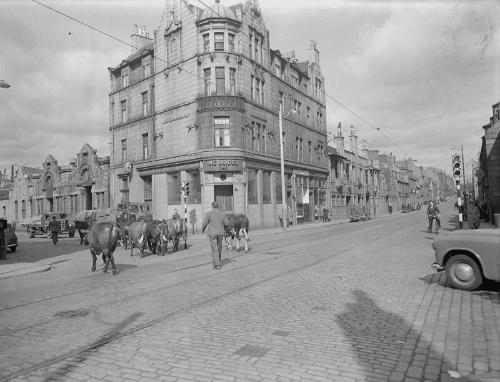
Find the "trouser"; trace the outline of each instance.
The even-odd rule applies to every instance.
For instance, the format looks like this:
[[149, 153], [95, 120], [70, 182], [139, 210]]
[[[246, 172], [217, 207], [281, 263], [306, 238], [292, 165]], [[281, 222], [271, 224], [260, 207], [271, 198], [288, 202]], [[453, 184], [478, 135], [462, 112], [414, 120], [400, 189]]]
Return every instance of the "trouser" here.
[[438, 227], [440, 228], [441, 226], [439, 217], [435, 216], [436, 217], [430, 216], [428, 218], [429, 221], [428, 230], [430, 233], [432, 230], [433, 221], [435, 218]]
[[211, 249], [211, 254], [212, 258], [213, 266], [220, 266], [221, 264], [221, 258], [222, 242], [223, 236], [221, 235], [210, 235], [209, 237], [209, 241]]

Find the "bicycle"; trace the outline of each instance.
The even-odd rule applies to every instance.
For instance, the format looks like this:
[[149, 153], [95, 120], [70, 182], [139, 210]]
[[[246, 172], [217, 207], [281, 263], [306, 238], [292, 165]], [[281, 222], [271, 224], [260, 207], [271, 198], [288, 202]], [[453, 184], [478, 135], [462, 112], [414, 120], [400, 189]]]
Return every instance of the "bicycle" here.
[[433, 231], [437, 234], [439, 234], [440, 225], [438, 222], [438, 215], [434, 214], [436, 215], [428, 215], [428, 217], [430, 221], [428, 228], [428, 233], [432, 233], [434, 222], [435, 224], [435, 231]]

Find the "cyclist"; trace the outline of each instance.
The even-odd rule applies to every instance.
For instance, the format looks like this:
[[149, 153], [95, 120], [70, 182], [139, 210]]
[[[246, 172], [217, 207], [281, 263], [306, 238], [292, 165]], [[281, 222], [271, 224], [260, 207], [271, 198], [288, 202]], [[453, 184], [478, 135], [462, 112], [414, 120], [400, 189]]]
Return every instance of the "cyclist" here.
[[432, 227], [434, 219], [436, 220], [437, 227], [436, 229], [436, 233], [440, 228], [441, 226], [439, 216], [440, 211], [433, 201], [430, 201], [427, 208], [428, 221], [429, 223], [428, 228], [428, 232], [431, 233], [432, 231]]

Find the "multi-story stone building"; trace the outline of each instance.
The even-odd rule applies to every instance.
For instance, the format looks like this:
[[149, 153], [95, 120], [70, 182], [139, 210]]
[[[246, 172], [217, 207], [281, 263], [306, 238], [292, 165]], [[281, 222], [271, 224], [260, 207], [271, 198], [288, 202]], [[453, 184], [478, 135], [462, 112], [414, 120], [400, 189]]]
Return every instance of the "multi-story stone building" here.
[[[215, 199], [223, 210], [246, 213], [255, 228], [279, 226], [282, 208], [280, 157], [280, 137], [284, 143], [286, 202], [293, 222], [313, 220], [314, 207], [324, 202], [328, 170], [325, 111], [324, 80], [319, 63], [319, 50], [311, 40], [308, 61], [297, 61], [294, 52], [284, 53], [270, 48], [270, 36], [257, 3], [252, 1], [225, 7], [217, 0], [213, 6], [201, 8], [184, 1], [172, 0], [159, 26], [150, 37], [142, 26], [133, 32], [133, 44], [137, 49], [117, 66], [109, 69], [111, 81], [110, 114], [112, 193], [113, 205], [120, 200], [151, 201], [155, 218], [170, 217], [174, 209], [185, 210], [181, 196], [181, 182], [188, 182], [190, 191], [187, 201], [189, 230], [199, 231], [202, 217]], [[279, 132], [279, 109], [283, 114], [283, 136]]]
[[349, 143], [346, 148], [342, 133], [341, 124], [339, 123], [337, 131], [329, 141], [333, 141], [333, 146], [328, 147], [330, 159], [330, 173], [328, 183], [328, 207], [331, 212], [331, 216], [335, 219], [350, 217], [355, 213], [370, 217], [374, 217], [387, 211], [385, 207], [385, 195], [383, 191], [385, 186], [380, 176], [380, 169], [378, 159], [378, 150], [370, 150], [364, 146], [360, 151], [358, 145], [358, 138], [352, 126], [349, 138]]
[[7, 220], [22, 224], [28, 224], [41, 217], [42, 214], [52, 212], [71, 214], [83, 210], [109, 208], [109, 157], [100, 158], [91, 146], [85, 144], [77, 155], [76, 159], [71, 160], [68, 165], [59, 165], [52, 155], [48, 155], [42, 164], [41, 168], [35, 168], [22, 165], [13, 165], [12, 170], [12, 183], [9, 190], [8, 206], [0, 206], [6, 211]]
[[[481, 203], [485, 202], [487, 206], [490, 221], [494, 223], [494, 218], [495, 214], [500, 214], [500, 102], [492, 105], [492, 115], [489, 123], [483, 126], [484, 132], [481, 145], [478, 184], [478, 198]], [[496, 225], [500, 224], [497, 220]], [[498, 219], [500, 219], [500, 215], [498, 215]]]

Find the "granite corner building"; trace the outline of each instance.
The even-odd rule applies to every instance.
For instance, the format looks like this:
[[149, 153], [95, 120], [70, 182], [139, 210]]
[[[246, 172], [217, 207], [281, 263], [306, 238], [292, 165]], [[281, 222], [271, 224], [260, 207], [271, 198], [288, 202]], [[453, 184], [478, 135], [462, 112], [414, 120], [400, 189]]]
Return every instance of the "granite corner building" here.
[[319, 63], [319, 52], [313, 40], [308, 48], [308, 60], [298, 61], [294, 51], [286, 53], [270, 48], [270, 37], [257, 2], [249, 1], [227, 7], [216, 1], [203, 9], [183, 1], [171, 0], [159, 27], [150, 36], [145, 27], [135, 27], [131, 43], [137, 48], [115, 68], [109, 68], [111, 82], [110, 113], [111, 168], [113, 205], [122, 200], [151, 202], [155, 218], [169, 218], [175, 209], [182, 213], [184, 206], [181, 196], [181, 182], [189, 182], [190, 193], [187, 202], [188, 225], [191, 232], [199, 232], [202, 218], [215, 200], [223, 210], [247, 214], [253, 228], [279, 227], [282, 208], [280, 157], [279, 110], [282, 110], [286, 195], [287, 209], [294, 222], [314, 220], [314, 207], [324, 207], [328, 164], [324, 83]]

